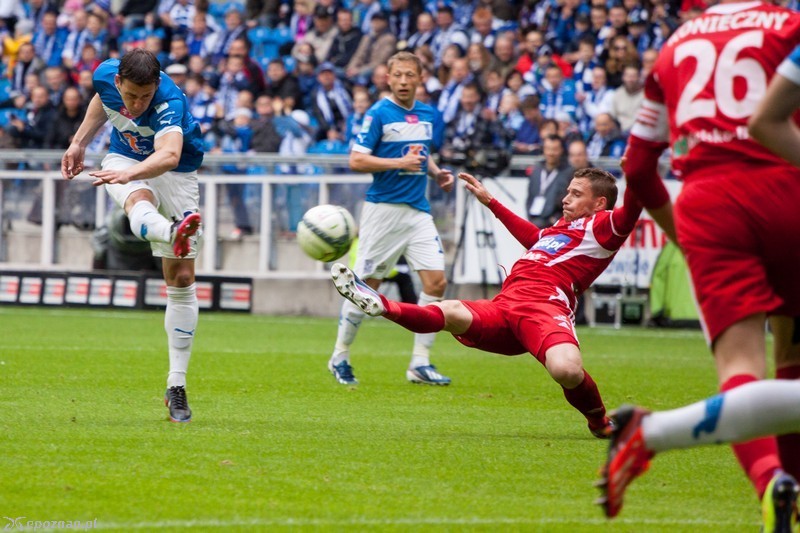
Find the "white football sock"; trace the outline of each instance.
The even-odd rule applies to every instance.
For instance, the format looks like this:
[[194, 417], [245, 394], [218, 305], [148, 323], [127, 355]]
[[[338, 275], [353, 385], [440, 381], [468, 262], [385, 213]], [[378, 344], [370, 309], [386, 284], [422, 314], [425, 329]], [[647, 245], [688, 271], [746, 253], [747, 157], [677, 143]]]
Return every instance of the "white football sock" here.
[[657, 452], [700, 445], [747, 441], [759, 437], [800, 431], [800, 380], [763, 380], [741, 386], [689, 406], [668, 411], [655, 412], [643, 419], [642, 424], [643, 437], [647, 448]]
[[165, 328], [168, 339], [170, 368], [166, 387], [181, 386], [186, 386], [186, 375], [191, 354], [191, 350], [199, 312], [196, 294], [196, 287], [194, 283], [187, 287], [167, 287], [167, 304], [165, 316]]
[[[430, 351], [435, 339], [436, 333], [416, 333], [414, 337], [414, 345], [412, 353], [412, 357], [409, 368], [415, 368], [421, 366], [426, 366], [430, 365]], [[419, 295], [418, 305], [425, 306], [435, 302], [439, 302], [443, 298], [431, 296], [423, 292]]]
[[337, 339], [331, 359], [333, 366], [349, 358], [349, 348], [354, 340], [365, 315], [358, 307], [346, 299], [342, 306], [340, 313], [337, 335]]
[[159, 213], [155, 206], [148, 201], [144, 200], [135, 203], [128, 214], [131, 230], [136, 237], [145, 240], [153, 242], [170, 242], [172, 224], [169, 220]]

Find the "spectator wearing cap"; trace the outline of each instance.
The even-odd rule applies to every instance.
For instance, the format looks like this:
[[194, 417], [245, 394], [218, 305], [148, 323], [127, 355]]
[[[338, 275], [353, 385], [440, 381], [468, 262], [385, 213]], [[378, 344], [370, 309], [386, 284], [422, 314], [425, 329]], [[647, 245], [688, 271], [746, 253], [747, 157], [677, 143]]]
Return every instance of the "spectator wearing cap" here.
[[302, 98], [298, 81], [295, 76], [287, 71], [283, 60], [279, 58], [275, 58], [268, 63], [267, 70], [267, 82], [266, 93], [273, 98], [277, 98], [288, 102], [288, 107], [293, 108], [298, 106]]
[[335, 39], [338, 33], [338, 29], [333, 22], [333, 12], [327, 8], [321, 5], [317, 5], [314, 10], [313, 15], [313, 28], [306, 32], [302, 38], [297, 41], [292, 50], [293, 55], [298, 47], [303, 43], [307, 43], [313, 46], [316, 59], [319, 64], [326, 61], [330, 50]]
[[205, 59], [211, 57], [218, 46], [220, 34], [209, 27], [207, 20], [207, 14], [201, 11], [197, 11], [192, 21], [192, 25], [186, 37], [186, 43], [188, 47], [190, 55], [197, 55]]
[[337, 73], [343, 74], [348, 62], [357, 49], [362, 36], [360, 29], [354, 25], [352, 10], [341, 8], [336, 12], [336, 24], [337, 32], [332, 43], [328, 54], [327, 61], [331, 62], [337, 69]]
[[644, 100], [644, 92], [641, 80], [641, 73], [639, 68], [635, 65], [628, 65], [623, 69], [622, 85], [614, 91], [609, 113], [619, 122], [623, 134], [627, 135], [630, 131], [635, 121], [636, 115]]
[[406, 47], [406, 51], [416, 52], [424, 47], [429, 50], [432, 42], [437, 32], [436, 24], [432, 15], [428, 12], [422, 12], [417, 16], [416, 23], [416, 32], [409, 37]]
[[66, 39], [68, 33], [66, 29], [57, 27], [57, 16], [56, 12], [47, 12], [43, 14], [41, 25], [37, 27], [33, 35], [32, 41], [37, 56], [48, 66], [60, 66], [62, 52]]
[[396, 51], [396, 37], [389, 31], [386, 13], [378, 12], [372, 16], [370, 32], [363, 36], [355, 53], [346, 67], [346, 76], [350, 79], [363, 80], [368, 79], [375, 67], [380, 64], [384, 64]]
[[545, 69], [545, 78], [543, 82], [543, 90], [541, 93], [541, 106], [542, 113], [545, 118], [555, 118], [556, 114], [563, 111], [567, 113], [574, 119], [577, 112], [577, 104], [574, 83], [571, 79], [565, 79], [561, 70], [557, 65], [552, 64]]
[[440, 65], [444, 51], [449, 45], [455, 45], [459, 47], [462, 53], [465, 53], [469, 43], [469, 38], [463, 28], [454, 21], [453, 9], [447, 5], [439, 5], [437, 9], [436, 20], [438, 30], [431, 43], [431, 49], [434, 54], [435, 65], [438, 67]]
[[243, 23], [241, 11], [236, 7], [230, 7], [225, 14], [225, 26], [221, 33], [219, 40], [213, 54], [213, 62], [216, 63], [229, 54], [231, 44], [246, 31], [246, 27]]
[[180, 63], [175, 63], [168, 66], [164, 71], [177, 86], [183, 91], [185, 88], [185, 84], [187, 79], [188, 73], [188, 67]]
[[594, 127], [594, 121], [600, 113], [607, 113], [611, 111], [615, 90], [608, 88], [606, 71], [602, 67], [598, 66], [592, 69], [592, 81], [589, 90], [577, 94], [577, 99], [580, 104], [577, 115], [579, 127], [582, 133], [587, 137]]
[[336, 78], [334, 64], [326, 62], [319, 65], [316, 70], [318, 84], [312, 94], [312, 104], [311, 113], [317, 121], [318, 125], [316, 140], [344, 140], [347, 118], [353, 113], [353, 103], [350, 95], [342, 82]]

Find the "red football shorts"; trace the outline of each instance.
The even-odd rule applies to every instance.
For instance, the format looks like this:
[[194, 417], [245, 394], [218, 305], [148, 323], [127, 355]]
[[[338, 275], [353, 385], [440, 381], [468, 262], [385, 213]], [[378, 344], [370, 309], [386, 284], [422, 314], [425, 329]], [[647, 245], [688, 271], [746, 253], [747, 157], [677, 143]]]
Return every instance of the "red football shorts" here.
[[675, 203], [675, 220], [679, 243], [684, 251], [709, 340], [713, 343], [726, 328], [749, 316], [759, 312], [800, 317], [800, 171], [790, 168], [767, 167], [756, 172], [717, 169], [718, 175], [691, 176]]
[[462, 344], [489, 352], [507, 355], [516, 355], [529, 352], [544, 365], [546, 351], [552, 346], [563, 343], [579, 345], [572, 320], [572, 313], [567, 301], [558, 298], [555, 288], [542, 286], [524, 299], [517, 299], [512, 295], [501, 292], [493, 300], [461, 301], [471, 311], [473, 318], [470, 328], [463, 335], [453, 335]]

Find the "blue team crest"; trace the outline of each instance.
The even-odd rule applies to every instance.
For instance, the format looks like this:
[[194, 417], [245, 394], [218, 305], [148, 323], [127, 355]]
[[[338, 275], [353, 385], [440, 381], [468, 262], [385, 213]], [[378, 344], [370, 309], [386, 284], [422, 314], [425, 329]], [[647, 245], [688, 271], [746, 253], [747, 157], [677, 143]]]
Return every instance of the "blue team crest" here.
[[404, 156], [409, 153], [412, 153], [416, 155], [421, 155], [425, 157], [429, 156], [429, 151], [427, 146], [424, 144], [412, 143], [404, 146], [401, 151], [401, 155]]
[[566, 235], [560, 234], [562, 235], [549, 236], [541, 239], [533, 246], [532, 250], [536, 250], [552, 255], [556, 254], [570, 243], [572, 239]]

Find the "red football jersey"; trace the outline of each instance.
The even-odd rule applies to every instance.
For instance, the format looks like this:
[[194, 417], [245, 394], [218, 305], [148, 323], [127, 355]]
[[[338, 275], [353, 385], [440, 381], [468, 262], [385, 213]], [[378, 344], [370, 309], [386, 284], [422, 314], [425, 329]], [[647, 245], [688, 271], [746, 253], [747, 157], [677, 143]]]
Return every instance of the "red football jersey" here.
[[684, 177], [711, 165], [728, 165], [731, 169], [769, 164], [789, 165], [787, 163], [750, 138], [747, 129], [748, 120], [764, 96], [767, 86], [778, 66], [800, 42], [800, 14], [783, 8], [759, 2], [743, 2], [717, 5], [706, 10], [703, 15], [680, 26], [665, 44], [645, 84], [645, 98], [632, 131], [634, 142], [642, 140], [672, 146], [673, 170]]
[[574, 309], [575, 297], [585, 291], [606, 268], [634, 228], [642, 209], [627, 188], [623, 205], [612, 210], [598, 212], [593, 215], [568, 222], [562, 217], [554, 226], [542, 229], [516, 215], [493, 199], [489, 206], [492, 211], [527, 250], [514, 265], [497, 298], [506, 298], [526, 300], [525, 296], [545, 284], [561, 289]]

